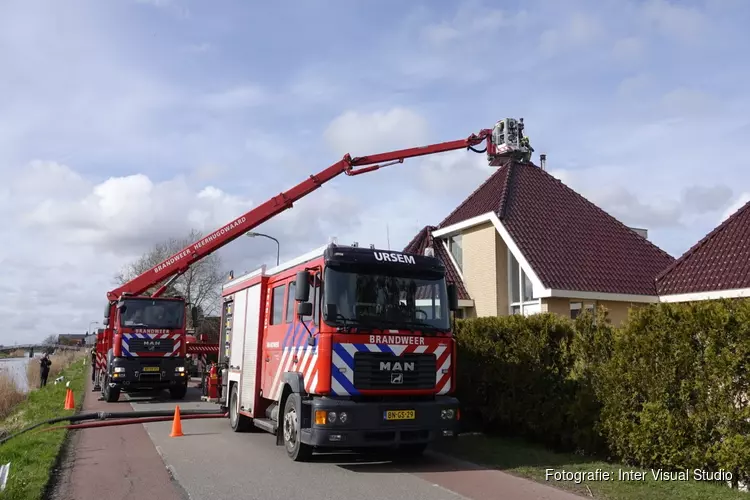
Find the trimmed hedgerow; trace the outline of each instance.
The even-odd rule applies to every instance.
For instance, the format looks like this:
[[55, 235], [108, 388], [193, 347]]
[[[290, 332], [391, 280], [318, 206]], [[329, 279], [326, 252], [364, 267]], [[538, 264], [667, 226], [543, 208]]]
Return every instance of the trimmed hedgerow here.
[[457, 321], [456, 336], [459, 352], [458, 396], [462, 403], [465, 424], [490, 432], [519, 435], [559, 448], [594, 454], [603, 454], [645, 467], [721, 469], [733, 471], [735, 478], [746, 479], [750, 468], [750, 411], [748, 403], [750, 380], [750, 300], [731, 300], [684, 304], [661, 304], [634, 309], [621, 329], [611, 325], [603, 308], [594, 317], [585, 313], [573, 321], [550, 314], [481, 318]]

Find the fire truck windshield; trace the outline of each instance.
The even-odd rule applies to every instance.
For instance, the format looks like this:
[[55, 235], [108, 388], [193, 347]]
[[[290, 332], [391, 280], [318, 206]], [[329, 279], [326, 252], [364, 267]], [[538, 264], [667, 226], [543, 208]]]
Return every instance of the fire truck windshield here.
[[444, 277], [432, 273], [423, 276], [419, 275], [399, 276], [379, 274], [370, 270], [360, 272], [350, 268], [346, 270], [326, 267], [324, 279], [324, 318], [326, 323], [333, 326], [384, 329], [398, 329], [428, 331], [448, 331], [450, 327], [446, 285]]
[[184, 302], [174, 300], [152, 299], [126, 299], [121, 303], [125, 306], [120, 311], [120, 325], [126, 327], [175, 329], [183, 327], [184, 319]]

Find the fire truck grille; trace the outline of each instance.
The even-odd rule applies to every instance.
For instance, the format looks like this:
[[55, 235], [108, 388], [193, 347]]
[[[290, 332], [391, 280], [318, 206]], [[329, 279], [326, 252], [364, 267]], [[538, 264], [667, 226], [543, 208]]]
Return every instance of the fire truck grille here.
[[387, 353], [369, 352], [356, 352], [354, 358], [354, 385], [358, 390], [407, 389], [434, 389], [436, 381], [436, 358], [435, 354], [420, 353], [406, 354], [399, 356]]
[[171, 339], [160, 339], [154, 340], [139, 338], [131, 338], [128, 342], [128, 352], [145, 352], [168, 353], [172, 353], [174, 346], [174, 341]]

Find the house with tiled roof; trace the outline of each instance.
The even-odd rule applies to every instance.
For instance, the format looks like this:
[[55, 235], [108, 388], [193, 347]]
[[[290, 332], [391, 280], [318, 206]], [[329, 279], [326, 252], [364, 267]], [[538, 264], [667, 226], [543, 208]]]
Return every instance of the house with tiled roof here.
[[691, 248], [657, 276], [656, 286], [662, 302], [685, 302], [726, 298], [750, 297], [750, 202], [748, 202]]
[[674, 258], [647, 240], [647, 231], [628, 227], [534, 164], [511, 162], [501, 167], [482, 184], [438, 225], [424, 227], [405, 248], [406, 252], [423, 253], [429, 246], [447, 267], [449, 279], [458, 285], [460, 316], [468, 317], [549, 312], [574, 317], [583, 309], [592, 309], [600, 305], [607, 308], [614, 323], [624, 321], [631, 306], [659, 302], [656, 286], [656, 276], [674, 262]]

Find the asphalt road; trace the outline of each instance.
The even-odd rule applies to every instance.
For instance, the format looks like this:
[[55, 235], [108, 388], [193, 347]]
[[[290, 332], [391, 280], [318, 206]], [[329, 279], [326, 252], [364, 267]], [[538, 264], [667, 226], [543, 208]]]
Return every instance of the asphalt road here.
[[[171, 422], [144, 424], [145, 428], [172, 476], [191, 499], [316, 500], [454, 500], [461, 499], [484, 500], [496, 499], [531, 500], [581, 500], [576, 495], [494, 470], [488, 470], [431, 453], [414, 464], [394, 464], [356, 455], [338, 454], [317, 455], [311, 463], [294, 463], [287, 457], [283, 448], [275, 446], [275, 438], [267, 433], [232, 433], [227, 419], [182, 420], [183, 437], [170, 438]], [[143, 399], [130, 399], [135, 410], [174, 408], [174, 402]], [[215, 407], [211, 404], [188, 401], [196, 398], [196, 390], [192, 388], [187, 400], [180, 403], [180, 409]]]

